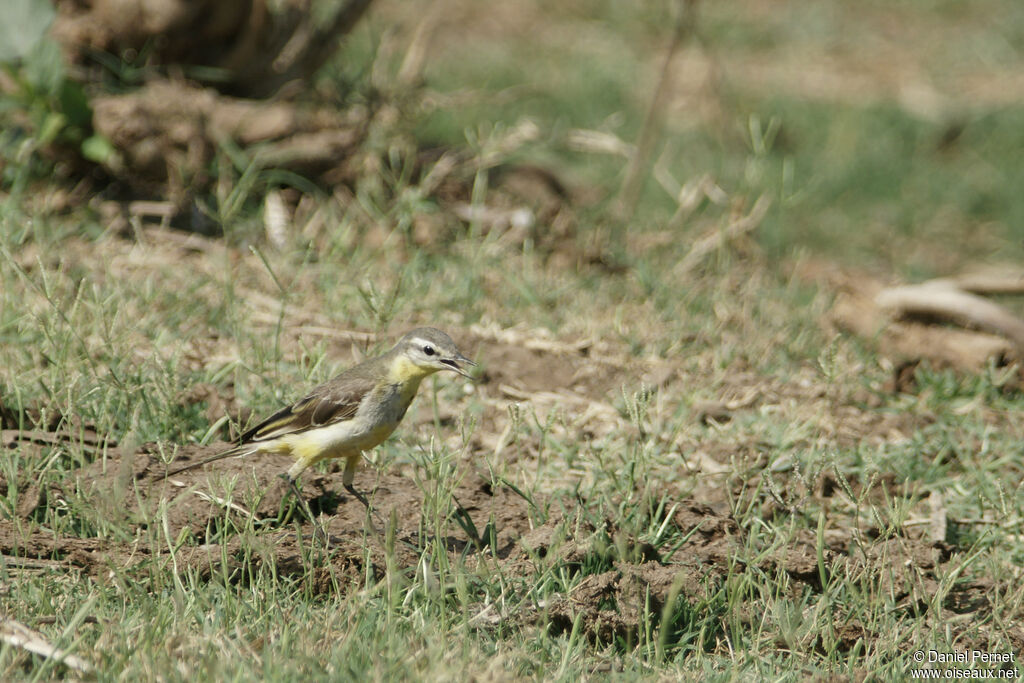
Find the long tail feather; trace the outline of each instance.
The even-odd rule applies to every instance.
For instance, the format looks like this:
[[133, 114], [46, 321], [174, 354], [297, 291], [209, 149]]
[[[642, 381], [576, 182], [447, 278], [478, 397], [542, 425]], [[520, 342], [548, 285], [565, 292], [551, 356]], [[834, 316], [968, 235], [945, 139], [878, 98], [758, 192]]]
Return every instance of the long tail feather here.
[[230, 457], [243, 455], [252, 450], [252, 444], [246, 444], [233, 447], [198, 461], [182, 466], [167, 473], [167, 476], [172, 476], [185, 471], [200, 467], [213, 462]]

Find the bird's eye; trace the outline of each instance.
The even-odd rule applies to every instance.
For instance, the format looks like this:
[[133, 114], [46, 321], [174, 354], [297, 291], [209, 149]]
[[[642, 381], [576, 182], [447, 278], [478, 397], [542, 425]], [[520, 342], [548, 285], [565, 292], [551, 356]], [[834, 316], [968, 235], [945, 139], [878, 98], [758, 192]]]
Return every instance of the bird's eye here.
[[432, 346], [428, 345], [423, 347], [423, 351], [425, 355], [430, 356], [436, 355], [435, 354], [435, 350]]

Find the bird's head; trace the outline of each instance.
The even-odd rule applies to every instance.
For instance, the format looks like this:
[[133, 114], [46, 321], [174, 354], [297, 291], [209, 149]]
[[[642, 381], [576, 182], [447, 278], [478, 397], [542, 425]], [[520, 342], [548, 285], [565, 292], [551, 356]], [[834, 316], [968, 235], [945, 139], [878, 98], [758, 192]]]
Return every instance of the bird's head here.
[[402, 358], [410, 363], [425, 376], [441, 370], [451, 370], [472, 380], [471, 375], [466, 371], [465, 366], [475, 366], [476, 364], [461, 353], [455, 343], [446, 333], [434, 328], [425, 327], [412, 330], [400, 339], [395, 349]]

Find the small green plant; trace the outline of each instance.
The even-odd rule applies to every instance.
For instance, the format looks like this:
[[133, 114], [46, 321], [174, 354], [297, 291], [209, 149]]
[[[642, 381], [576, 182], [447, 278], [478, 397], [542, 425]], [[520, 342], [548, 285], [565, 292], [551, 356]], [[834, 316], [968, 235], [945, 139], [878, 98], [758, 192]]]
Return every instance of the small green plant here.
[[106, 162], [114, 153], [111, 143], [105, 138], [92, 132], [92, 109], [83, 87], [69, 76], [63, 62], [59, 45], [44, 35], [54, 15], [48, 2], [28, 0], [15, 0], [12, 12], [19, 20], [6, 22], [5, 35], [0, 35], [0, 66], [7, 77], [7, 91], [0, 91], [0, 121], [3, 131], [0, 135], [0, 155], [5, 161], [2, 179], [5, 184], [14, 185], [32, 178], [49, 174], [55, 162], [69, 152], [91, 162]]

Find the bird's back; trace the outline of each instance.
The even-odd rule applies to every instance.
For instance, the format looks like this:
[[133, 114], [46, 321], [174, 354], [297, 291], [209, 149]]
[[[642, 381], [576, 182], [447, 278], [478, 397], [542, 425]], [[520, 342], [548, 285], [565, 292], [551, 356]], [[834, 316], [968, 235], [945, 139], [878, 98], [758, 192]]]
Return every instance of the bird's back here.
[[366, 360], [314, 389], [299, 401], [284, 407], [241, 435], [240, 440], [242, 444], [269, 440], [288, 434], [296, 433], [354, 417], [362, 401], [377, 385], [380, 364], [387, 364], [388, 353], [381, 356]]

